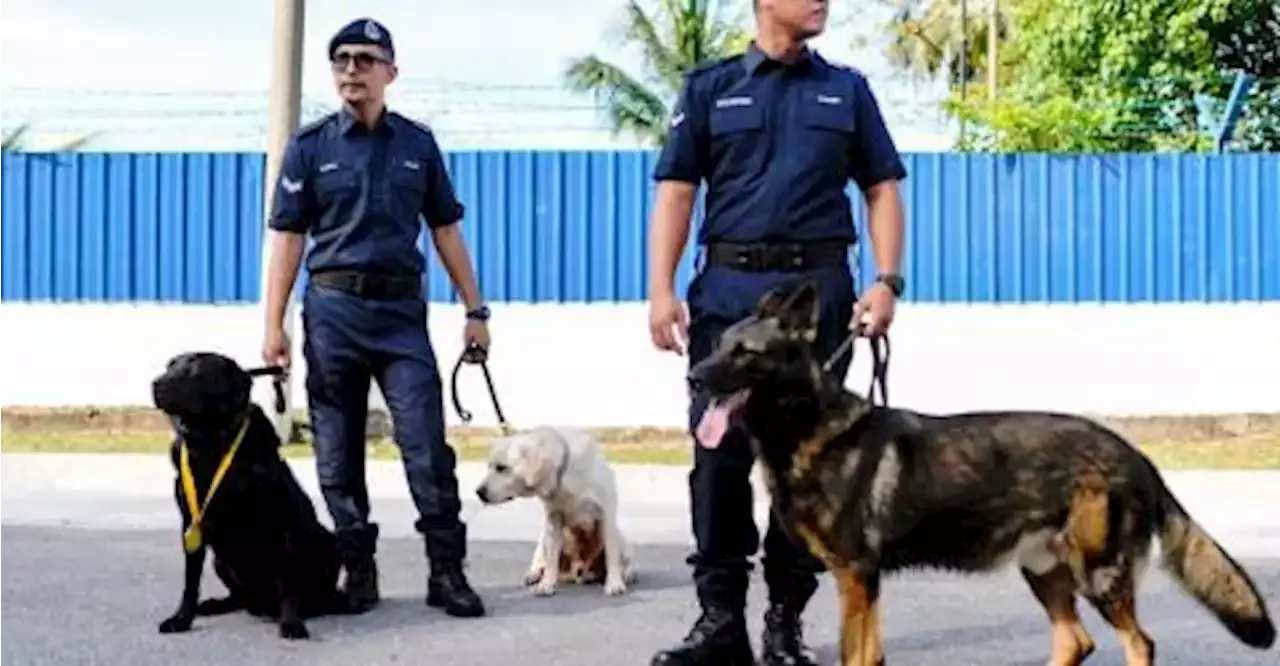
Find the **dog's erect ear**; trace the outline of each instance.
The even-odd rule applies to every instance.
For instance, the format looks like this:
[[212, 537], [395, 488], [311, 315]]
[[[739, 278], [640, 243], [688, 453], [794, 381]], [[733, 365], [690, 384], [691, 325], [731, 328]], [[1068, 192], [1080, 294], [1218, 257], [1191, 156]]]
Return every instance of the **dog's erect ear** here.
[[768, 292], [761, 298], [756, 307], [756, 313], [758, 317], [763, 319], [773, 317], [781, 318], [790, 292], [789, 288], [783, 287], [778, 287]]
[[810, 343], [816, 340], [819, 315], [819, 293], [816, 285], [810, 281], [806, 281], [793, 290], [782, 305], [780, 317], [783, 329], [800, 336]]

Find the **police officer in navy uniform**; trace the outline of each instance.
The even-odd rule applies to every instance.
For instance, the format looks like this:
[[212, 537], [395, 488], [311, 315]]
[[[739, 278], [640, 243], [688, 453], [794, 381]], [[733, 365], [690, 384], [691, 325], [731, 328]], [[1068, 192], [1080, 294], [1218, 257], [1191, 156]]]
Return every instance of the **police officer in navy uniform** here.
[[266, 299], [266, 332], [262, 358], [269, 364], [288, 365], [289, 347], [282, 321], [308, 235], [315, 242], [306, 258], [309, 277], [302, 301], [306, 385], [321, 491], [336, 528], [346, 572], [344, 589], [357, 610], [366, 610], [379, 602], [375, 547], [379, 529], [371, 520], [365, 476], [367, 407], [371, 381], [376, 381], [387, 401], [412, 498], [420, 516], [414, 527], [422, 534], [430, 567], [426, 603], [457, 617], [483, 616], [485, 607], [465, 577], [466, 527], [461, 521], [455, 453], [445, 440], [440, 372], [426, 325], [427, 306], [422, 290], [423, 257], [416, 244], [424, 221], [435, 248], [467, 310], [466, 341], [488, 349], [487, 309], [483, 304], [459, 224], [463, 215], [436, 139], [429, 129], [385, 108], [384, 91], [397, 75], [392, 37], [384, 25], [371, 19], [359, 19], [341, 28], [327, 47], [343, 109], [296, 131], [285, 150], [269, 222], [274, 234]]
[[[821, 0], [755, 0], [757, 35], [745, 53], [694, 68], [686, 77], [654, 175], [658, 183], [650, 240], [650, 329], [656, 348], [687, 354], [690, 366], [707, 356], [726, 327], [752, 314], [759, 299], [772, 288], [801, 280], [816, 280], [821, 296], [818, 354], [830, 355], [847, 335], [854, 319], [865, 322], [871, 335], [886, 331], [905, 281], [898, 275], [904, 223], [898, 183], [907, 173], [866, 79], [859, 71], [827, 61], [804, 45], [825, 28], [829, 4]], [[754, 459], [745, 438], [735, 430], [715, 450], [696, 446], [690, 481], [692, 520], [697, 551], [689, 557], [702, 613], [683, 641], [652, 656], [652, 665], [734, 665], [754, 663], [744, 617], [751, 557], [760, 545], [748, 475]], [[769, 600], [761, 646], [763, 664], [815, 664], [801, 636], [801, 614], [816, 589], [821, 563], [782, 531], [771, 516], [764, 540], [763, 572]], [[858, 298], [849, 259], [856, 232], [846, 185], [852, 179], [868, 205], [869, 229], [879, 276]], [[686, 245], [697, 186], [706, 180], [705, 219], [698, 233], [699, 270], [686, 291], [687, 314], [675, 295], [674, 272]], [[707, 404], [706, 396], [693, 396], [688, 418], [692, 433]], [[832, 371], [847, 376], [848, 355]]]

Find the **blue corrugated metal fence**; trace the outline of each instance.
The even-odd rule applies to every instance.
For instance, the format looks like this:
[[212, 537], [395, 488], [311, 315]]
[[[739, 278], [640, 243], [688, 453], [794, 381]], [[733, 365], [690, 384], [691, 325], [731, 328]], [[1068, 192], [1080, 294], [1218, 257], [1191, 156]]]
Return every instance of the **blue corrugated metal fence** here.
[[[1002, 155], [920, 154], [907, 156], [910, 175], [904, 186], [908, 220], [907, 272], [911, 300], [929, 302], [1150, 302], [1280, 300], [1280, 155]], [[259, 154], [14, 154], [3, 157], [2, 300], [7, 301], [79, 301], [250, 302], [258, 299], [262, 232], [263, 155]], [[644, 298], [653, 152], [476, 152], [450, 154], [447, 159], [460, 197], [469, 209], [464, 226], [486, 296], [495, 302], [630, 301]], [[447, 278], [433, 257], [427, 281], [432, 301], [453, 300]], [[865, 210], [851, 187], [858, 223], [865, 228]], [[864, 279], [873, 272], [869, 250], [860, 256]], [[680, 267], [686, 280], [692, 267], [692, 251]]]

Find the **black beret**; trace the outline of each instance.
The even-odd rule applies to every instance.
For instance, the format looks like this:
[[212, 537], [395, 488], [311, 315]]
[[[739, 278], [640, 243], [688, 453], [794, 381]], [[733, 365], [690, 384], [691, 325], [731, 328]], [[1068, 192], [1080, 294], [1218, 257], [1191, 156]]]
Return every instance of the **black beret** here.
[[370, 18], [361, 18], [348, 23], [337, 32], [329, 42], [328, 51], [329, 58], [332, 59], [338, 47], [344, 44], [367, 44], [379, 46], [386, 50], [388, 57], [394, 61], [395, 56], [393, 43], [391, 35], [384, 25]]

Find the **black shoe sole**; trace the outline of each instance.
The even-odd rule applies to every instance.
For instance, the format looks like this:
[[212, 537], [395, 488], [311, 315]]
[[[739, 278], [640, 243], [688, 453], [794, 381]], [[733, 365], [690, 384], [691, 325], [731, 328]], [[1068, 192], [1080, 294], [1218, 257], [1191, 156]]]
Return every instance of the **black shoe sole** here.
[[447, 614], [454, 617], [467, 618], [485, 617], [486, 611], [483, 607], [477, 608], [460, 608], [456, 606], [451, 606], [444, 601], [433, 595], [429, 594], [426, 599], [426, 604], [430, 607], [441, 609]]
[[669, 653], [664, 652], [654, 656], [650, 662], [650, 666], [691, 666], [695, 664], [699, 666], [759, 666], [760, 662], [755, 659], [750, 647], [747, 646], [734, 651], [736, 653], [726, 658], [721, 654], [717, 654], [706, 660], [697, 662], [689, 661], [683, 661], [678, 657], [669, 657]]
[[376, 608], [380, 603], [380, 597], [373, 597], [345, 596], [345, 606], [348, 613], [353, 614], [362, 614]]
[[[731, 659], [727, 661], [719, 659], [714, 659], [699, 663], [699, 666], [759, 666], [759, 662], [754, 659], [754, 657], [747, 658]], [[651, 666], [688, 666], [691, 662], [674, 662], [660, 661], [657, 657], [650, 662]]]
[[758, 661], [759, 666], [769, 666], [772, 664], [799, 664], [804, 663], [811, 664], [818, 666], [818, 662], [816, 660], [812, 660], [804, 662], [787, 658], [775, 658], [773, 659], [762, 659]]

